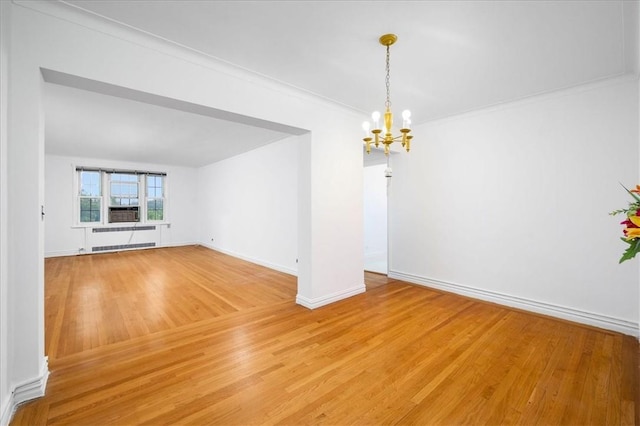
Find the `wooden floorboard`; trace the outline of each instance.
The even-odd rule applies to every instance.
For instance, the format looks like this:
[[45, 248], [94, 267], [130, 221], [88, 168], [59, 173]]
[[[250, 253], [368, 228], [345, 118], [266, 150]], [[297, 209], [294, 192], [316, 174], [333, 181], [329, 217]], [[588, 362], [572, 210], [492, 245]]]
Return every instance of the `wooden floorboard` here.
[[383, 275], [366, 273], [367, 292], [313, 311], [295, 304], [296, 278], [201, 247], [194, 246], [46, 259], [45, 266], [46, 345], [51, 373], [45, 397], [21, 406], [11, 423], [16, 425], [75, 424], [79, 425], [240, 424], [488, 424], [597, 425], [638, 424], [638, 341], [633, 337], [507, 308], [390, 279]]

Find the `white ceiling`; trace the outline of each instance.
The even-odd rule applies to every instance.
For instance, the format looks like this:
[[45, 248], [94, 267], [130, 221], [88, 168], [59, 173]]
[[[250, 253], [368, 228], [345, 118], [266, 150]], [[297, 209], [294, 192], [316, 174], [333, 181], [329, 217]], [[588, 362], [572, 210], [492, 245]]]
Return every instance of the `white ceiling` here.
[[44, 98], [45, 118], [45, 147], [48, 154], [192, 167], [200, 167], [245, 152], [290, 136], [294, 132], [283, 132], [212, 117], [205, 113], [198, 114], [186, 111], [178, 105], [172, 108], [122, 97], [106, 95], [101, 93], [58, 84], [45, 84]]
[[[71, 0], [63, 3], [132, 27], [365, 112], [384, 108], [384, 48], [377, 42], [380, 35], [390, 32], [398, 34], [398, 41], [391, 49], [391, 99], [396, 110], [411, 108], [415, 124], [526, 97], [638, 71], [638, 2], [612, 1], [208, 1], [93, 1]], [[111, 156], [126, 155], [127, 160], [151, 143], [158, 147], [154, 162], [190, 165], [221, 158], [209, 154], [221, 149], [222, 138], [212, 135], [235, 134], [239, 140], [248, 140], [243, 146], [250, 149], [253, 141], [261, 145], [287, 135], [269, 130], [263, 135], [259, 128], [244, 129], [205, 117], [192, 117], [188, 114], [87, 93], [51, 85], [48, 89], [47, 136], [50, 152], [61, 150], [76, 152], [91, 139], [104, 146], [104, 139], [93, 137], [117, 120], [121, 140], [109, 143]], [[189, 156], [185, 148], [200, 154]], [[104, 155], [94, 146], [93, 154]]]

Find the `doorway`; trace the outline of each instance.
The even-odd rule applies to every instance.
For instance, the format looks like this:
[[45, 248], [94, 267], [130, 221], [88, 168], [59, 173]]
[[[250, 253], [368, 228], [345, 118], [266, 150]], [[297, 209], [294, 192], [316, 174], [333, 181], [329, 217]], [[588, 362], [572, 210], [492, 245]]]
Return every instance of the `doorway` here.
[[383, 164], [365, 165], [363, 182], [364, 190], [363, 198], [364, 226], [364, 267], [365, 271], [373, 272], [387, 275], [388, 271], [388, 244], [387, 201], [387, 188], [388, 180], [385, 176], [385, 170], [387, 166], [385, 161]]

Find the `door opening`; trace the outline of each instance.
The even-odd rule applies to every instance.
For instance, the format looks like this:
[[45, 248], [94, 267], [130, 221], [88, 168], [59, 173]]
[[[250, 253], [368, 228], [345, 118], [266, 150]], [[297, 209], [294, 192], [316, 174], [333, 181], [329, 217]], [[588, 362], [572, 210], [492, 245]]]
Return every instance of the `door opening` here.
[[387, 167], [386, 163], [368, 166], [364, 167], [364, 194], [363, 198], [364, 226], [364, 270], [379, 273], [387, 275], [388, 271], [388, 241], [387, 218], [387, 184], [388, 178], [385, 177], [385, 170]]

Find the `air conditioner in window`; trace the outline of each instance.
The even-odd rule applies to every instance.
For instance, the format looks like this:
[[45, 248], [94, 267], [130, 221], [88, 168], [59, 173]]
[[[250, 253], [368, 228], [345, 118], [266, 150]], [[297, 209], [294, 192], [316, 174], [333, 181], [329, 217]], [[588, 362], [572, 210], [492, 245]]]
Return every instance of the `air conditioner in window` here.
[[131, 206], [127, 207], [109, 207], [109, 223], [134, 222], [139, 222], [139, 206]]

